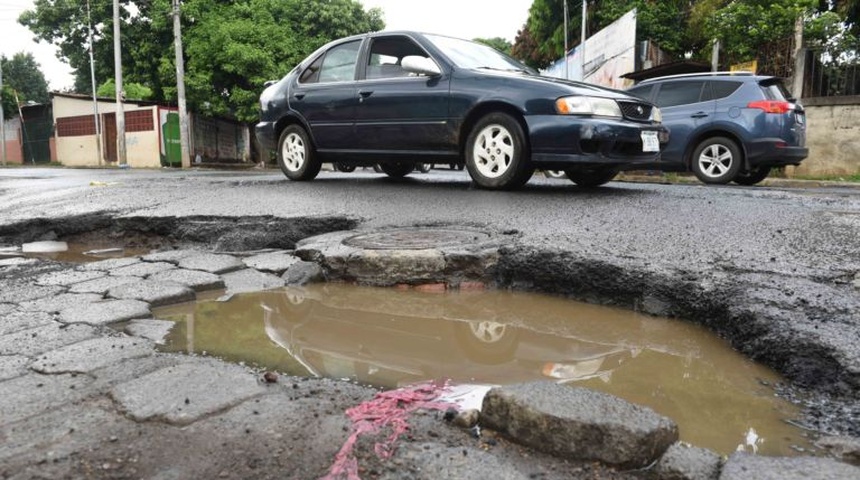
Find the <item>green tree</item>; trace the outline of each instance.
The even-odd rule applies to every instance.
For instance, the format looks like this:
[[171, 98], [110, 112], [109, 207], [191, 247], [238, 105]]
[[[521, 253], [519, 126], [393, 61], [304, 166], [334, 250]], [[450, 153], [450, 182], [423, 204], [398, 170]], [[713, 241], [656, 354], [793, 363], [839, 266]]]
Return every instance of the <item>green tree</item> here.
[[[690, 49], [693, 43], [686, 29], [691, 4], [690, 0], [595, 0], [588, 5], [586, 30], [589, 36], [612, 23], [633, 8], [637, 8], [637, 38], [654, 40], [662, 49], [673, 54], [680, 54]], [[515, 57], [536, 68], [544, 68], [564, 54], [564, 0], [534, 0], [525, 27], [519, 33], [512, 50]], [[575, 2], [569, 2], [569, 11], [568, 34], [570, 49], [580, 44], [582, 19], [581, 9], [577, 8]]]
[[714, 11], [704, 22], [702, 31], [707, 38], [719, 38], [727, 58], [741, 60], [754, 58], [760, 46], [775, 40], [785, 38], [793, 34], [796, 20], [814, 11], [818, 4], [817, 0], [736, 0], [728, 3]]
[[[358, 0], [185, 0], [182, 4], [182, 23], [186, 73], [187, 98], [190, 109], [205, 113], [234, 116], [243, 121], [255, 121], [257, 114], [257, 99], [265, 81], [281, 77], [299, 61], [318, 47], [336, 38], [385, 28], [381, 12], [376, 8], [366, 12]], [[120, 0], [123, 74], [125, 84], [136, 83], [151, 89], [153, 101], [176, 101], [175, 57], [173, 44], [171, 0]], [[33, 9], [23, 13], [18, 20], [42, 40], [58, 45], [59, 55], [71, 65], [76, 75], [75, 90], [83, 94], [91, 91], [89, 70], [88, 37], [86, 3], [79, 0], [36, 0]], [[93, 46], [97, 84], [102, 85], [114, 76], [112, 2], [108, 0], [92, 0]]]
[[511, 53], [512, 44], [507, 40], [498, 36], [493, 38], [477, 38], [473, 39], [473, 41], [489, 46], [506, 55], [510, 55]]
[[[152, 89], [144, 85], [132, 82], [123, 82], [124, 98], [128, 100], [148, 100], [152, 98], [153, 93]], [[114, 98], [116, 94], [116, 86], [115, 82], [112, 78], [97, 88], [97, 95], [100, 97]]]
[[30, 102], [41, 103], [46, 103], [50, 101], [47, 82], [38, 64], [31, 53], [20, 52], [15, 54], [11, 59], [1, 57], [3, 76], [3, 102], [4, 114], [9, 118], [18, 114], [15, 99], [16, 91], [18, 100], [22, 103]]

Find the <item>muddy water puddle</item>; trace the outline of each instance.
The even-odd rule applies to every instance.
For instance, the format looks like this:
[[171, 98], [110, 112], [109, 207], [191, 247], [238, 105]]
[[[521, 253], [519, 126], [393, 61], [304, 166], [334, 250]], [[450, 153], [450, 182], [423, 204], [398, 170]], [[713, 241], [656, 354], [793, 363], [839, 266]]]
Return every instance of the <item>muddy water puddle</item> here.
[[433, 293], [327, 284], [238, 295], [225, 302], [210, 300], [159, 309], [155, 316], [176, 321], [164, 350], [204, 354], [296, 375], [346, 379], [387, 389], [429, 379], [449, 379], [456, 384], [494, 385], [547, 380], [604, 391], [652, 408], [678, 422], [682, 440], [726, 454], [739, 449], [766, 455], [791, 455], [810, 447], [801, 430], [785, 422], [798, 416], [798, 408], [776, 396], [771, 386], [782, 381], [776, 373], [733, 351], [724, 341], [700, 327], [675, 320], [652, 317], [625, 310], [585, 304], [549, 296], [504, 291]]
[[146, 248], [116, 246], [111, 244], [95, 244], [91, 242], [83, 243], [60, 241], [40, 241], [24, 244], [20, 246], [0, 248], [0, 259], [14, 257], [23, 257], [44, 259], [70, 263], [87, 263], [114, 258], [120, 258], [150, 253], [150, 249]]

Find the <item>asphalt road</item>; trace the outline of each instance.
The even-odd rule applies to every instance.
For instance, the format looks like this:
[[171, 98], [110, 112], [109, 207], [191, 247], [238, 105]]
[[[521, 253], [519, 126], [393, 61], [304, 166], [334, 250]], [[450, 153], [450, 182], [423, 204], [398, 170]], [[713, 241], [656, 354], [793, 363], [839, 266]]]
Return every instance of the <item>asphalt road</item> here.
[[281, 217], [346, 216], [359, 220], [362, 226], [376, 227], [422, 223], [465, 224], [520, 231], [526, 243], [579, 252], [598, 257], [631, 258], [658, 265], [681, 265], [692, 269], [726, 265], [747, 270], [821, 276], [848, 275], [860, 271], [860, 189], [845, 187], [807, 189], [689, 185], [667, 185], [613, 182], [594, 191], [581, 190], [567, 180], [548, 180], [537, 174], [521, 192], [484, 191], [473, 188], [465, 171], [435, 170], [396, 182], [370, 170], [349, 174], [324, 171], [313, 183], [290, 182], [276, 170], [258, 171], [163, 170], [159, 171], [44, 169], [16, 168], [0, 170], [0, 216], [3, 224], [39, 217], [51, 218], [102, 211], [129, 216], [227, 216], [272, 215]]

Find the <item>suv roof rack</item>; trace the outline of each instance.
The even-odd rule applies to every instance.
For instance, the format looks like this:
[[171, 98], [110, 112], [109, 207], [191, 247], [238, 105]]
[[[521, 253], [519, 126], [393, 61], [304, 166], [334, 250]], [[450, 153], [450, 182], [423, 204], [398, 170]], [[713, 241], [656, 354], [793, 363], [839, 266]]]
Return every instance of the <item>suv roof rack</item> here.
[[754, 76], [756, 73], [749, 71], [719, 71], [715, 72], [704, 72], [680, 74], [657, 77], [646, 79], [638, 83], [641, 85], [652, 81], [679, 78], [697, 77], [708, 76]]

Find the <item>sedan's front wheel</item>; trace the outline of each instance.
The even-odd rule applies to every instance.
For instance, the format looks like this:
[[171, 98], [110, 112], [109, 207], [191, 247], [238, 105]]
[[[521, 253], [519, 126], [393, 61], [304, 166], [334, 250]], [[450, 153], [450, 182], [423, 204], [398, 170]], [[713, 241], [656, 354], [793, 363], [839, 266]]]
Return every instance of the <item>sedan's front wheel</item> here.
[[734, 178], [734, 182], [740, 185], [751, 186], [759, 183], [768, 177], [772, 167], [757, 167], [745, 172], [741, 172]]
[[282, 171], [290, 180], [299, 181], [306, 181], [314, 179], [320, 172], [321, 164], [317, 158], [306, 131], [300, 125], [288, 125], [280, 135], [277, 158], [278, 164]]
[[734, 180], [741, 168], [743, 160], [741, 150], [733, 140], [723, 137], [714, 137], [702, 141], [693, 152], [692, 171], [699, 180], [708, 184], [726, 184]]
[[478, 186], [490, 189], [513, 189], [524, 185], [532, 176], [534, 169], [530, 163], [530, 154], [522, 127], [516, 119], [505, 113], [497, 112], [486, 115], [475, 126], [469, 136], [466, 146], [466, 166], [470, 175]]

